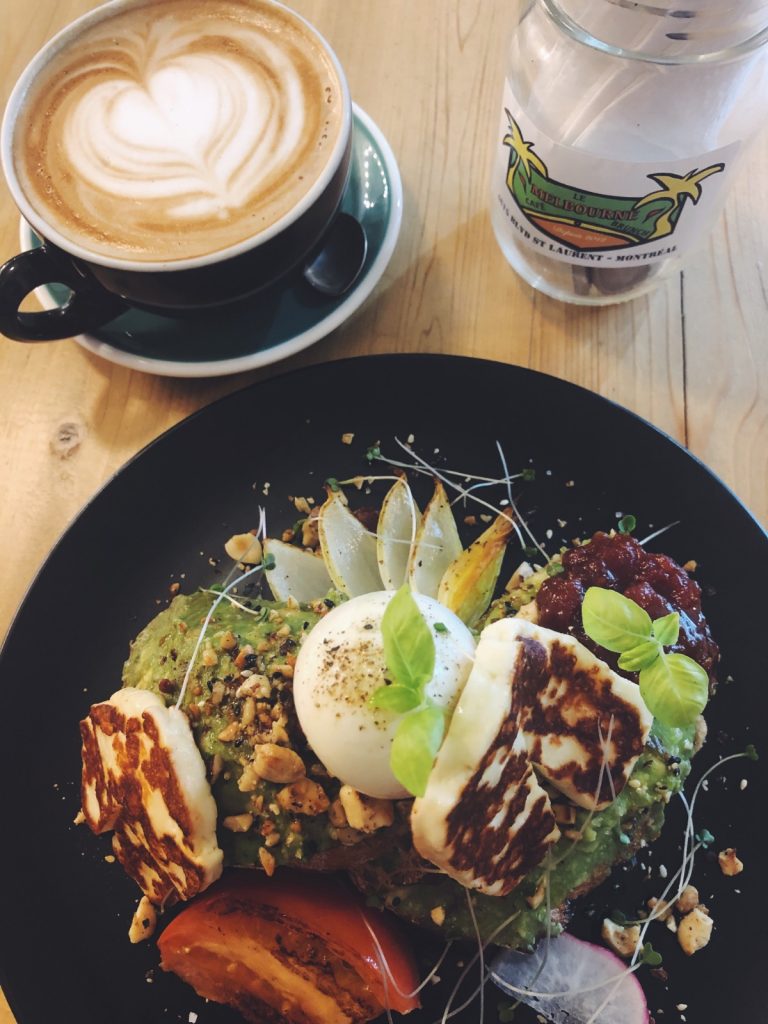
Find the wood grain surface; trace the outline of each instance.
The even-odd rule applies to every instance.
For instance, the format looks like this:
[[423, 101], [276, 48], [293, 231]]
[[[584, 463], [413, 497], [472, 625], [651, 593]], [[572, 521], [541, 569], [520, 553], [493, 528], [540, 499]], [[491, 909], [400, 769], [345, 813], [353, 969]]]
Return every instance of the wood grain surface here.
[[[765, 525], [768, 513], [768, 136], [758, 140], [744, 161], [717, 229], [683, 274], [633, 303], [599, 309], [568, 307], [534, 292], [510, 270], [496, 246], [487, 213], [492, 136], [498, 119], [505, 41], [510, 31], [514, 5], [501, 0], [294, 0], [293, 5], [319, 27], [336, 49], [346, 69], [354, 98], [379, 123], [399, 159], [406, 192], [402, 235], [386, 276], [360, 312], [331, 337], [276, 368], [228, 378], [193, 381], [151, 377], [103, 362], [70, 341], [30, 345], [0, 339], [0, 473], [5, 489], [0, 511], [0, 546], [4, 584], [0, 594], [0, 637], [46, 552], [79, 509], [125, 460], [175, 422], [218, 397], [278, 370], [358, 354], [410, 351], [468, 354], [529, 366], [568, 379], [624, 404], [683, 442], [728, 483]], [[2, 106], [24, 64], [54, 32], [94, 4], [86, 0], [3, 0], [0, 39], [0, 102]], [[0, 261], [18, 252], [18, 214], [4, 186], [0, 186]], [[14, 1021], [5, 1003], [0, 1008], [0, 1024]]]

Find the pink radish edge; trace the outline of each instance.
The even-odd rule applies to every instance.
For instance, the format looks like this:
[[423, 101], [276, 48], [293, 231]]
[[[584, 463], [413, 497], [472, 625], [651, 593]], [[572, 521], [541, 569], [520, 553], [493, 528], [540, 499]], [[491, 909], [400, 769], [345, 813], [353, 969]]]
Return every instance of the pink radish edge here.
[[506, 949], [498, 954], [491, 965], [491, 978], [498, 987], [514, 999], [519, 999], [556, 1024], [649, 1024], [649, 1014], [647, 1002], [641, 985], [626, 963], [604, 947], [578, 939], [566, 933], [551, 939], [541, 941], [532, 955]]

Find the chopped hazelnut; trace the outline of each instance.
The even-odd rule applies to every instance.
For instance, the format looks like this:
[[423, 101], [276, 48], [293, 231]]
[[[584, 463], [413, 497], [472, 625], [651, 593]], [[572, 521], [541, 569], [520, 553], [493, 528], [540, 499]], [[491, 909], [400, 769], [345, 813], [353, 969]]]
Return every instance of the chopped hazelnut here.
[[683, 917], [679, 924], [677, 933], [679, 945], [687, 955], [692, 955], [699, 950], [705, 947], [710, 941], [713, 925], [711, 917], [700, 907], [696, 907]]
[[734, 876], [740, 874], [743, 870], [744, 866], [742, 861], [738, 857], [734, 848], [728, 848], [718, 853], [718, 860], [722, 873], [727, 876]]
[[640, 936], [640, 929], [639, 925], [620, 926], [606, 917], [603, 921], [601, 933], [602, 937], [609, 947], [620, 956], [626, 958], [631, 957], [636, 951]]
[[681, 913], [685, 914], [691, 911], [699, 905], [699, 893], [695, 886], [691, 885], [687, 885], [676, 902], [676, 907]]

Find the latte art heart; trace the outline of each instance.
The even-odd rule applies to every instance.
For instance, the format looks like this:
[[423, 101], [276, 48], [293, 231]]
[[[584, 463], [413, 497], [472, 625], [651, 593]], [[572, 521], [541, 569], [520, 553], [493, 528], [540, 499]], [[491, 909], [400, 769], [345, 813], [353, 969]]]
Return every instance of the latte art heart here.
[[133, 258], [178, 259], [214, 252], [254, 235], [290, 211], [321, 173], [341, 128], [341, 88], [326, 53], [300, 36], [301, 29], [278, 9], [234, 0], [189, 4], [179, 0], [166, 0], [113, 17], [93, 27], [51, 72], [36, 101], [31, 99], [19, 137], [27, 140], [26, 185], [52, 204], [64, 235], [96, 252], [124, 252]]

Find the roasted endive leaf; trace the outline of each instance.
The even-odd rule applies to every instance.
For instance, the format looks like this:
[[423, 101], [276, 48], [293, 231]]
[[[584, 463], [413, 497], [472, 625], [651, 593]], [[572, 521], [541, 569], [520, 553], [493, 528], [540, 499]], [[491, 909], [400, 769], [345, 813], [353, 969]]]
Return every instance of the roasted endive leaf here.
[[397, 590], [404, 584], [407, 575], [409, 558], [415, 537], [421, 518], [421, 514], [406, 481], [400, 478], [389, 490], [382, 503], [377, 526], [377, 552], [380, 574], [384, 588], [388, 590]]
[[447, 568], [463, 551], [453, 513], [443, 485], [437, 481], [434, 493], [427, 506], [421, 519], [408, 565], [408, 581], [414, 591], [436, 599], [440, 582]]
[[382, 589], [377, 559], [376, 539], [351, 512], [341, 491], [329, 490], [327, 500], [319, 511], [318, 528], [322, 556], [334, 586], [351, 598]]
[[[305, 549], [268, 537], [263, 546], [266, 564], [272, 564], [271, 568], [265, 568], [265, 575], [274, 598], [279, 601], [285, 601], [290, 597], [301, 603], [308, 603], [324, 596], [332, 586], [332, 581], [323, 558]], [[268, 555], [272, 556], [271, 562], [266, 561]]]
[[491, 602], [502, 564], [507, 543], [514, 529], [512, 519], [507, 514], [501, 514], [482, 535], [478, 538], [449, 565], [440, 582], [437, 596], [439, 601], [455, 613], [469, 626], [473, 626], [483, 615]]

